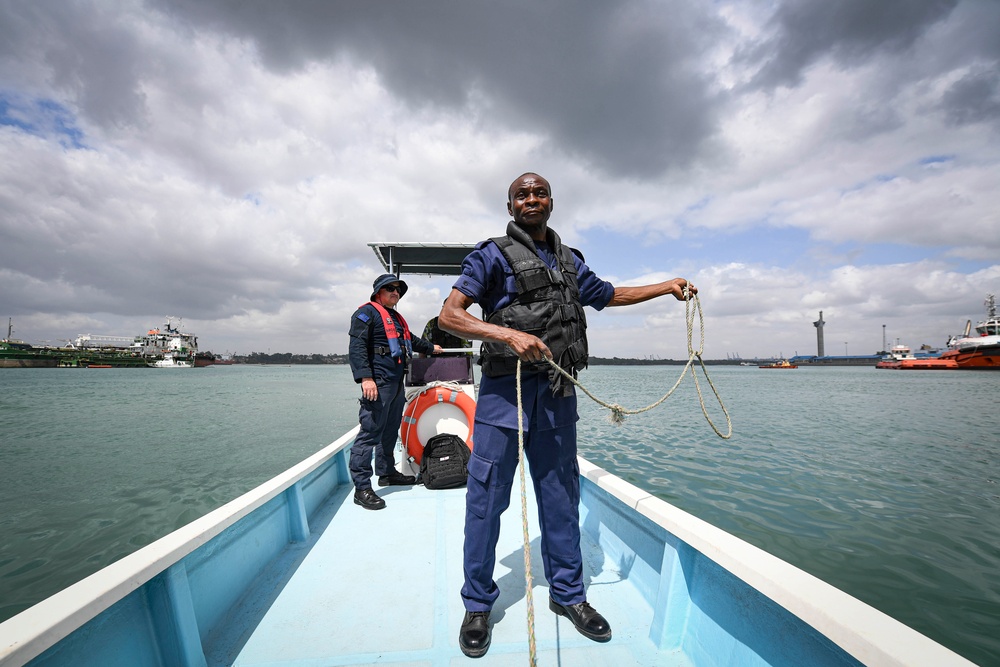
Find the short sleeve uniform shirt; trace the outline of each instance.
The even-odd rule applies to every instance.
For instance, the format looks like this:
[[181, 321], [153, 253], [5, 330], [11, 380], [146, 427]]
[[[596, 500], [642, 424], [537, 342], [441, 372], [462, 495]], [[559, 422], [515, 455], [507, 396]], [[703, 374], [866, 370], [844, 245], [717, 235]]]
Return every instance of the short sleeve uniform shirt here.
[[[517, 294], [514, 274], [496, 244], [488, 241], [479, 244], [464, 260], [461, 275], [452, 286], [481, 305], [485, 317], [511, 303]], [[549, 430], [574, 423], [578, 418], [575, 391], [571, 396], [557, 398], [552, 395], [547, 375], [543, 373], [522, 373], [522, 402], [525, 430]], [[481, 381], [475, 421], [495, 426], [512, 429], [518, 428], [516, 409], [517, 403], [515, 375], [490, 378], [484, 375]], [[614, 286], [598, 277], [579, 257], [574, 256], [581, 303], [601, 311], [614, 296]], [[545, 242], [534, 242], [539, 255], [551, 269], [558, 269], [557, 258]]]

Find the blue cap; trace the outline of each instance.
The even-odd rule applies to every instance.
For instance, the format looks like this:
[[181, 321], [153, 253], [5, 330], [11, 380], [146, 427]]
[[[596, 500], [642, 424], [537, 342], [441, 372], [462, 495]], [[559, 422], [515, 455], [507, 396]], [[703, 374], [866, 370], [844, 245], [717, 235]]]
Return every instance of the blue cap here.
[[381, 288], [393, 283], [400, 283], [399, 293], [401, 298], [406, 292], [408, 288], [407, 284], [403, 280], [392, 274], [383, 274], [376, 279], [373, 284], [373, 290], [370, 298], [373, 299]]

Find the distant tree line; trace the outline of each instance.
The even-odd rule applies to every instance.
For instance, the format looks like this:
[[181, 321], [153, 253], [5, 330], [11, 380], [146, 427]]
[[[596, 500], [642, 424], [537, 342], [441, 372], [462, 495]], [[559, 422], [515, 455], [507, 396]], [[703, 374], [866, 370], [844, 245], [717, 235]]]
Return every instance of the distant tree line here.
[[[618, 357], [608, 358], [590, 356], [589, 359], [589, 365], [594, 366], [608, 365], [613, 366], [640, 366], [663, 365], [683, 365], [687, 363], [687, 359], [661, 359], [657, 358], [651, 359], [619, 358]], [[718, 359], [716, 360], [704, 359], [705, 365], [737, 365], [743, 360], [737, 359]]]
[[[295, 364], [318, 365], [341, 365], [348, 364], [348, 354], [317, 354], [265, 353], [253, 352], [247, 355], [234, 355], [233, 359], [235, 363], [256, 364], [273, 364], [288, 365]], [[590, 356], [589, 364], [593, 366], [609, 365], [613, 366], [684, 365], [688, 360], [660, 359], [608, 358]], [[706, 359], [705, 364], [729, 364], [734, 365], [739, 363], [740, 359], [730, 359], [710, 360]]]
[[233, 359], [235, 363], [258, 364], [275, 364], [288, 365], [293, 364], [316, 365], [341, 365], [348, 364], [348, 354], [317, 354], [265, 353], [253, 352], [247, 355], [234, 355]]

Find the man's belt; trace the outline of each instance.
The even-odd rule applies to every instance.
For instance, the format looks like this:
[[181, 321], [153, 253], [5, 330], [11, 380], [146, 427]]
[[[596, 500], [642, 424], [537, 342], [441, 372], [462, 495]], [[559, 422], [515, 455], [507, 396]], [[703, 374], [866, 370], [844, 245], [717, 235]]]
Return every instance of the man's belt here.
[[373, 352], [381, 356], [391, 356], [391, 351], [389, 347], [383, 346], [377, 346], [373, 348]]

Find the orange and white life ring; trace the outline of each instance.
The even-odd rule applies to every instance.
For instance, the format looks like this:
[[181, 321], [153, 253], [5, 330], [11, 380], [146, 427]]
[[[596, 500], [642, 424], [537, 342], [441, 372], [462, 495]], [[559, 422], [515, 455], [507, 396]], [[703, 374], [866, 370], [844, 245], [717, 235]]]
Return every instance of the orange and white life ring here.
[[473, 446], [473, 427], [476, 402], [471, 396], [461, 390], [444, 385], [430, 386], [412, 397], [405, 406], [400, 429], [400, 437], [404, 447], [417, 466], [420, 464], [425, 443], [433, 436], [442, 433], [452, 433], [462, 438], [471, 450]]

